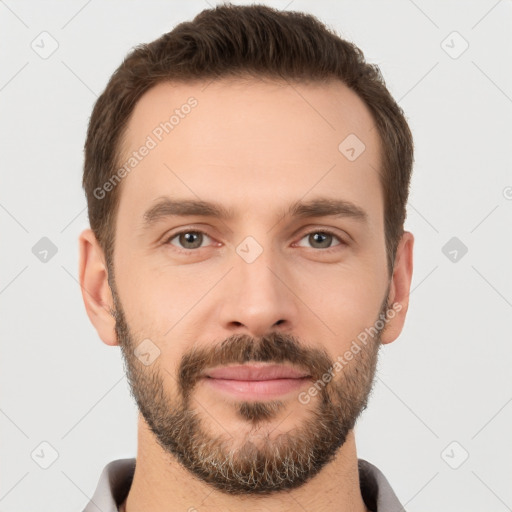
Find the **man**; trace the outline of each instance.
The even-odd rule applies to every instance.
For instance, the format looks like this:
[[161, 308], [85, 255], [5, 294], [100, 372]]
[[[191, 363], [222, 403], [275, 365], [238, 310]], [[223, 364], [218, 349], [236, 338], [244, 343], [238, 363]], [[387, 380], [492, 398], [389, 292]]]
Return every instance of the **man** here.
[[370, 395], [380, 346], [396, 340], [404, 325], [412, 274], [413, 235], [403, 230], [413, 156], [412, 137], [402, 112], [389, 94], [378, 69], [366, 63], [362, 53], [310, 16], [263, 7], [223, 5], [203, 12], [152, 43], [137, 47], [116, 71], [93, 109], [85, 146], [84, 183], [91, 227], [80, 235], [80, 281], [88, 315], [104, 344], [121, 346], [131, 390], [139, 410], [137, 458], [114, 461], [105, 467], [87, 511], [223, 511], [227, 510], [396, 511], [403, 509], [386, 478], [375, 466], [357, 457], [353, 428]]

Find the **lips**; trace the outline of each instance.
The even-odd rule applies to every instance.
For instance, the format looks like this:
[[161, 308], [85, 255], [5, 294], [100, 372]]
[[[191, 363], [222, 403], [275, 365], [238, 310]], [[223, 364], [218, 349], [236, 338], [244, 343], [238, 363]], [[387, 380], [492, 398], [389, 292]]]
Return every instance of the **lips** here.
[[203, 374], [203, 382], [216, 392], [226, 394], [238, 400], [267, 400], [295, 393], [311, 379], [308, 373], [300, 369], [282, 365], [259, 363], [261, 364], [242, 365], [218, 367], [206, 370]]
[[216, 392], [229, 395], [238, 400], [268, 400], [295, 392], [304, 387], [305, 383], [311, 380], [311, 375], [306, 371], [289, 366], [264, 363], [253, 363], [244, 365], [224, 366], [205, 370], [202, 374], [203, 382]]
[[246, 381], [261, 381], [281, 379], [301, 379], [309, 377], [308, 373], [302, 370], [288, 366], [263, 364], [264, 365], [253, 364], [249, 365], [226, 366], [210, 369], [204, 372], [204, 377], [215, 379]]

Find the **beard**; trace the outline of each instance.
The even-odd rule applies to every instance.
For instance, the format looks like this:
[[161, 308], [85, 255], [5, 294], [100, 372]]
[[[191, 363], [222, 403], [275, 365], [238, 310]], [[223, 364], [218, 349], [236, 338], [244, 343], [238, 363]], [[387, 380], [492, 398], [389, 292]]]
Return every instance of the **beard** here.
[[[183, 355], [175, 374], [160, 366], [158, 359], [150, 366], [144, 366], [134, 353], [137, 343], [129, 328], [119, 299], [111, 282], [114, 305], [115, 328], [132, 394], [141, 413], [159, 445], [185, 468], [198, 478], [221, 492], [234, 495], [265, 495], [299, 487], [315, 475], [334, 458], [339, 448], [343, 445], [361, 413], [366, 408], [373, 386], [382, 329], [364, 346], [339, 372], [331, 373], [332, 379], [327, 383], [323, 380], [335, 363], [326, 351], [305, 345], [291, 335], [274, 332], [257, 339], [245, 334], [235, 334], [216, 345], [192, 348]], [[193, 393], [202, 371], [215, 366], [251, 362], [284, 363], [307, 370], [317, 391], [309, 400], [306, 418], [297, 426], [272, 438], [270, 434], [277, 428], [269, 425], [291, 404], [285, 400], [234, 401], [232, 406], [238, 418], [243, 420], [252, 430], [234, 437], [228, 434], [213, 435], [208, 424], [215, 420], [200, 406], [195, 408]], [[167, 372], [176, 383], [176, 391], [172, 394], [167, 391], [166, 380], [162, 372]], [[388, 305], [385, 300], [379, 314], [385, 314]], [[257, 443], [250, 434], [257, 430], [259, 434]]]

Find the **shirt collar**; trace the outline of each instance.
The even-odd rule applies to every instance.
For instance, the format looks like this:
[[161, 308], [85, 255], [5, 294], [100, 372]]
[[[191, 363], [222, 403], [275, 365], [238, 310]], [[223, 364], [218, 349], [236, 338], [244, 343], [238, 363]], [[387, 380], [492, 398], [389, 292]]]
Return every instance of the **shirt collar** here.
[[[132, 458], [114, 460], [107, 464], [103, 469], [93, 497], [82, 512], [118, 512], [118, 505], [123, 502], [128, 494], [134, 475], [136, 459]], [[358, 459], [358, 463], [361, 493], [366, 506], [373, 512], [406, 512], [383, 473], [374, 465], [362, 459]]]

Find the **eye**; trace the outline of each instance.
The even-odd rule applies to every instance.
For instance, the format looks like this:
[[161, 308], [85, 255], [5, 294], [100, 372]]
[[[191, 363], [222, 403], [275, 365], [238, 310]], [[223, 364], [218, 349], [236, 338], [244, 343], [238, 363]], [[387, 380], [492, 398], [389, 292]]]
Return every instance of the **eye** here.
[[[310, 244], [312, 244], [313, 248], [322, 249], [330, 249], [335, 247], [339, 245], [346, 245], [344, 241], [337, 235], [331, 231], [322, 229], [323, 230], [318, 230], [312, 231], [306, 234], [301, 240], [307, 239]], [[332, 246], [333, 239], [337, 239], [339, 243]]]
[[[207, 240], [213, 241], [205, 232], [195, 229], [188, 229], [173, 234], [164, 241], [165, 244], [173, 245], [178, 251], [185, 252], [193, 251], [207, 246]], [[312, 248], [327, 251], [336, 247], [346, 245], [346, 243], [336, 234], [330, 230], [322, 229], [318, 229], [305, 234], [300, 241], [306, 239]], [[296, 245], [304, 247], [300, 242]], [[335, 240], [339, 242], [332, 245]]]
[[[211, 239], [207, 234], [202, 231], [198, 230], [185, 230], [174, 234], [167, 239], [165, 243], [169, 243], [179, 249], [186, 250], [192, 250], [200, 248], [203, 246], [202, 244], [205, 239]], [[171, 241], [177, 239], [178, 245]]]

